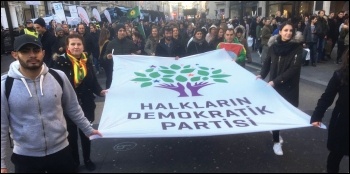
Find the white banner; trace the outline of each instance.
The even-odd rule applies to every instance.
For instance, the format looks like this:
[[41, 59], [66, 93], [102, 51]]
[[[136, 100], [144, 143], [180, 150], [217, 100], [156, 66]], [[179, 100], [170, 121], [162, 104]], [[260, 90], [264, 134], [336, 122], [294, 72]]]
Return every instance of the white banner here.
[[55, 21], [58, 23], [61, 23], [62, 21], [66, 21], [66, 18], [62, 4], [63, 3], [52, 3], [53, 9], [54, 7], [55, 15], [55, 16], [59, 19]]
[[92, 13], [95, 19], [99, 22], [101, 21], [101, 18], [99, 13], [97, 9], [95, 7], [92, 11]]
[[77, 7], [77, 9], [79, 16], [86, 25], [89, 25], [90, 21], [87, 13], [84, 8], [80, 7]]
[[69, 9], [70, 11], [71, 17], [79, 17], [78, 14], [77, 7], [75, 5], [71, 5], [70, 7], [69, 5]]
[[103, 134], [103, 138], [125, 138], [148, 137], [177, 137], [208, 136], [279, 130], [312, 126], [309, 123], [310, 117], [290, 104], [263, 80], [257, 80], [254, 75], [234, 62], [225, 50], [221, 49], [175, 60], [174, 58], [156, 57], [133, 55], [123, 55], [113, 56], [114, 64], [113, 81], [106, 98], [98, 130]]
[[109, 23], [112, 23], [110, 14], [108, 10], [104, 10], [105, 17], [106, 17]]
[[26, 3], [26, 5], [40, 5], [40, 1], [25, 1]]

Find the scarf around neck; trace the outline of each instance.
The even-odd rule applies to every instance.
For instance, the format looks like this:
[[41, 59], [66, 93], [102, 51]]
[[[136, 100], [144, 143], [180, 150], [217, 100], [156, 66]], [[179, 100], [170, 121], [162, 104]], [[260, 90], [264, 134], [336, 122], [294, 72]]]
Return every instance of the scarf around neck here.
[[282, 41], [280, 36], [278, 36], [277, 39], [277, 43], [276, 43], [272, 45], [274, 49], [273, 48], [274, 52], [278, 55], [276, 56], [285, 56], [289, 54], [299, 46], [299, 44], [290, 40], [286, 41]]
[[76, 89], [81, 83], [85, 77], [87, 73], [87, 65], [86, 67], [87, 58], [85, 54], [83, 53], [81, 54], [81, 58], [74, 57], [68, 49], [67, 51], [67, 55], [68, 57], [71, 61], [73, 65], [74, 79], [73, 78], [74, 86]]

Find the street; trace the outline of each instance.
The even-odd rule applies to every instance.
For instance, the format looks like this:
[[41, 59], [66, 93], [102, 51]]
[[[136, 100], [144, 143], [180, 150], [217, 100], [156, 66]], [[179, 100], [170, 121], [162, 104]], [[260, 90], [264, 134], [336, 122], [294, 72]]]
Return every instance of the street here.
[[[325, 173], [328, 151], [326, 147], [327, 139], [327, 130], [310, 127], [305, 128], [293, 129], [280, 131], [284, 141], [283, 146], [284, 156], [279, 156], [275, 155], [272, 149], [273, 144], [272, 140], [272, 136], [270, 132], [263, 132], [220, 136], [177, 138], [146, 138], [98, 139], [92, 141], [91, 156], [97, 167], [94, 173], [127, 173], [131, 172], [146, 173], [159, 173], [163, 172], [170, 173], [194, 172], [203, 173], [222, 173], [226, 172], [235, 173], [314, 173]], [[302, 71], [300, 85], [299, 109], [310, 115], [311, 115], [319, 98], [324, 91], [333, 71], [339, 67], [331, 60], [316, 67], [309, 66], [302, 67]], [[96, 102], [97, 106], [96, 111], [96, 117], [94, 125], [97, 129], [104, 103], [104, 98], [97, 97]], [[253, 64], [247, 64], [246, 69], [254, 74], [260, 69], [259, 65], [260, 59], [256, 53], [253, 53]], [[2, 56], [1, 61], [1, 74], [5, 73], [8, 69], [9, 64], [12, 60], [7, 56]], [[349, 170], [349, 157], [344, 157], [341, 163], [340, 172], [346, 174]], [[13, 150], [8, 147], [7, 162], [10, 172], [14, 172], [13, 166], [9, 159]], [[327, 126], [334, 106], [334, 103], [327, 112], [324, 122]], [[103, 71], [97, 76], [102, 87], [105, 83], [105, 76]], [[81, 173], [88, 172], [81, 163]]]

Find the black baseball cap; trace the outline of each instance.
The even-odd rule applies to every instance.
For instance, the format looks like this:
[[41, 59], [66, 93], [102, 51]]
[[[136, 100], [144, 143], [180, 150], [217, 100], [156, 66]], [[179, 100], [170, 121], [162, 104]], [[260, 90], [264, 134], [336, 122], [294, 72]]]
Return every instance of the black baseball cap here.
[[19, 51], [24, 45], [29, 44], [33, 44], [40, 47], [41, 48], [42, 48], [42, 44], [39, 39], [34, 36], [26, 34], [19, 36], [15, 38], [14, 45], [14, 51]]

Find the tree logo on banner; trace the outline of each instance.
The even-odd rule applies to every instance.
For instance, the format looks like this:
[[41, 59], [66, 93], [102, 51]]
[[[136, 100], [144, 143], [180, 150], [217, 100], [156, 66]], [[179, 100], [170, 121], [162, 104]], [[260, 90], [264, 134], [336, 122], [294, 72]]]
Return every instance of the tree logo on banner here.
[[222, 69], [218, 69], [203, 67], [199, 66], [198, 68], [194, 67], [191, 67], [191, 65], [181, 66], [174, 64], [169, 67], [161, 66], [157, 69], [153, 64], [150, 68], [145, 70], [146, 73], [134, 72], [137, 77], [130, 81], [141, 82], [141, 88], [148, 87], [153, 85], [156, 87], [163, 88], [176, 91], [179, 93], [179, 97], [189, 97], [185, 90], [186, 88], [190, 90], [192, 96], [202, 96], [198, 91], [202, 88], [216, 83], [212, 82], [223, 83], [229, 83], [223, 79], [232, 75], [222, 74]]

